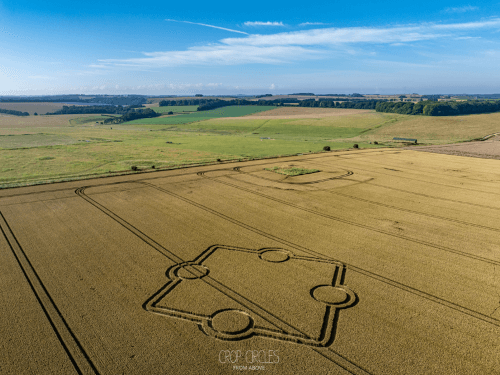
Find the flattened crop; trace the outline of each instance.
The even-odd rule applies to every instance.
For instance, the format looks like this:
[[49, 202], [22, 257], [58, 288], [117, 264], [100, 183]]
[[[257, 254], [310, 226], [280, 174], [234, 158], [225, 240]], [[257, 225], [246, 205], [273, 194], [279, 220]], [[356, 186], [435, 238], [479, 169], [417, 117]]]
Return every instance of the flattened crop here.
[[[0, 295], [0, 344], [3, 354], [0, 371], [7, 373], [113, 374], [230, 373], [256, 370], [279, 374], [407, 374], [490, 374], [498, 373], [500, 336], [500, 198], [500, 161], [394, 149], [369, 149], [215, 165], [13, 189], [0, 190], [0, 280], [4, 287]], [[281, 175], [268, 170], [278, 166], [320, 171], [296, 176]]]
[[317, 172], [321, 171], [319, 169], [315, 169], [299, 168], [291, 166], [273, 166], [275, 167], [265, 168], [265, 170], [266, 170], [285, 175], [290, 176], [296, 176], [308, 174]]

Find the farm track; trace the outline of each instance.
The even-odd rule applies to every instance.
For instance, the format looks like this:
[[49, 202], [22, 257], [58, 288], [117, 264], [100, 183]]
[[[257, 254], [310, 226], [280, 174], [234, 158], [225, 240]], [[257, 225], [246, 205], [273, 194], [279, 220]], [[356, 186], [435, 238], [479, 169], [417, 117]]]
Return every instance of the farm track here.
[[[301, 331], [296, 327], [274, 315], [263, 307], [256, 304], [234, 290], [209, 276], [206, 276], [201, 279], [218, 291], [233, 299], [238, 303], [262, 318], [271, 323], [278, 329], [284, 325], [294, 331], [299, 332], [299, 335], [287, 332], [288, 339], [287, 340], [301, 344], [312, 345], [311, 349], [317, 352], [346, 371], [352, 374], [371, 374], [355, 364], [351, 361], [330, 349], [328, 354], [325, 354], [323, 350], [316, 348], [315, 341], [308, 337], [306, 333]], [[138, 229], [120, 217], [85, 194], [85, 187], [76, 189], [75, 193], [92, 205], [110, 217], [170, 260], [180, 264], [187, 262], [162, 246]], [[269, 234], [265, 233], [196, 203], [186, 199], [176, 194], [146, 182], [134, 181], [137, 183], [141, 183], [149, 187], [156, 189], [173, 197], [184, 201], [196, 206], [196, 207], [209, 212], [232, 222], [246, 229], [251, 230], [259, 234], [287, 245], [287, 242]], [[296, 245], [292, 245], [291, 247], [311, 253], [313, 255], [319, 255], [324, 258], [324, 255], [316, 253]], [[163, 288], [150, 298], [150, 301], [163, 292]], [[142, 304], [145, 310], [149, 300]], [[326, 334], [323, 329], [327, 328], [323, 326], [322, 335]], [[332, 259], [332, 263], [337, 261]], [[197, 275], [189, 271], [196, 277]], [[271, 334], [269, 338], [274, 338]], [[326, 343], [327, 347], [331, 343]], [[333, 335], [332, 342], [335, 336]]]
[[2, 213], [0, 211], [0, 229], [17, 261], [39, 304], [51, 325], [60, 343], [64, 349], [78, 374], [99, 374], [95, 366], [80, 342], [71, 329], [58, 308], [24, 251]]
[[[404, 284], [398, 282], [348, 263], [343, 262], [350, 269], [377, 280], [432, 301], [493, 325], [500, 327], [500, 320], [490, 317], [454, 303]], [[313, 256], [325, 257], [325, 255], [262, 231], [256, 228], [240, 222], [216, 211], [164, 189], [148, 183], [144, 183], [149, 186], [188, 203], [238, 225], [248, 230], [252, 231], [270, 239], [279, 242], [288, 247], [303, 251]], [[235, 185], [217, 181], [237, 189], [243, 190], [277, 202], [286, 205], [324, 217], [335, 220], [342, 221], [348, 224], [365, 228], [389, 235], [393, 234], [381, 231], [337, 218], [327, 215], [279, 200], [260, 193], [255, 192], [249, 189], [241, 188]], [[455, 253], [468, 258], [500, 266], [500, 262], [480, 257], [475, 256], [452, 249], [438, 246], [427, 242], [414, 240], [403, 236], [396, 236], [403, 239], [438, 249]], [[329, 258], [333, 261], [339, 261], [335, 259]]]
[[[474, 311], [467, 308], [425, 292], [383, 277], [383, 276], [355, 266], [351, 264], [345, 264], [351, 269], [365, 275], [419, 296], [461, 312], [494, 325], [500, 326], [500, 321], [483, 314]], [[438, 249], [458, 254], [462, 256], [488, 263], [495, 265], [500, 265], [500, 262], [476, 256], [448, 248], [443, 247], [430, 243], [422, 241], [418, 241], [404, 236], [399, 236], [355, 223], [347, 221], [324, 214], [308, 209], [247, 189], [231, 184], [214, 179], [218, 182], [271, 200], [327, 218], [344, 222], [348, 224], [358, 226], [391, 236], [395, 236], [409, 241], [421, 244]], [[262, 231], [218, 212], [167, 190], [146, 182], [141, 183], [155, 189], [159, 190], [175, 198], [179, 199], [240, 226], [241, 227], [261, 235], [272, 240], [279, 242], [288, 247], [303, 251], [314, 256], [325, 257], [325, 255]], [[198, 175], [205, 177], [203, 172], [199, 172]], [[331, 258], [332, 261], [339, 261]]]
[[[278, 348], [285, 368], [266, 364], [266, 370], [278, 373], [306, 373], [303, 363], [308, 363], [310, 373], [346, 373], [357, 374], [442, 372], [494, 374], [500, 360], [495, 353], [500, 323], [498, 308], [494, 303], [500, 261], [474, 253], [474, 245], [456, 248], [451, 236], [404, 234], [376, 226], [375, 216], [392, 217], [418, 229], [439, 222], [439, 228], [465, 228], [474, 244], [482, 244], [478, 234], [490, 233], [492, 238], [483, 242], [490, 247], [500, 230], [488, 222], [500, 209], [486, 205], [487, 197], [495, 197], [497, 193], [473, 188], [482, 180], [462, 179], [454, 173], [443, 175], [444, 181], [435, 181], [440, 172], [424, 169], [408, 172], [404, 159], [390, 157], [395, 152], [375, 150], [289, 157], [278, 162], [309, 164], [337, 171], [334, 177], [280, 182], [251, 174], [275, 163], [274, 159], [206, 166], [148, 174], [130, 175], [83, 182], [73, 181], [58, 186], [26, 188], [0, 192], [0, 230], [9, 248], [61, 345], [78, 374], [107, 373], [113, 368], [126, 373], [156, 373], [179, 354], [175, 372], [233, 372], [231, 366], [221, 364], [218, 350]], [[243, 254], [282, 249], [309, 263], [312, 274], [320, 270], [320, 264], [340, 266], [332, 278], [348, 285], [359, 297], [353, 308], [338, 312], [331, 321], [324, 320], [314, 335], [293, 319], [282, 315], [280, 294], [266, 301], [256, 289], [267, 286], [257, 277], [248, 285], [233, 284], [248, 267], [228, 262], [235, 276], [220, 277], [213, 267], [217, 248]], [[174, 307], [165, 314], [173, 274], [180, 269], [199, 286], [201, 301], [206, 290], [213, 290], [268, 326], [255, 329], [255, 336], [227, 341], [208, 335], [195, 308]], [[469, 206], [488, 213], [484, 221], [451, 211], [422, 211], [403, 201], [409, 195], [442, 202], [443, 209]], [[87, 280], [112, 272], [105, 285], [84, 280], [77, 286], [64, 285], [61, 293], [51, 277], [63, 284], [65, 279], [56, 274], [66, 267]], [[456, 197], [437, 196], [418, 189], [423, 184], [457, 192]], [[83, 318], [86, 309], [103, 309], [103, 316], [92, 312], [88, 333]], [[348, 207], [366, 208], [370, 215], [349, 217]], [[105, 320], [114, 311], [118, 319], [135, 319], [122, 325]], [[97, 288], [89, 299], [79, 303], [77, 293], [86, 293]], [[192, 265], [207, 261], [211, 265], [205, 273]], [[308, 277], [294, 274], [297, 278], [292, 290], [306, 282]], [[121, 340], [120, 328], [132, 331], [125, 344]], [[190, 299], [175, 288], [181, 307]], [[87, 274], [83, 260], [97, 268]], [[384, 191], [401, 193], [393, 200]], [[262, 274], [262, 279], [288, 276]], [[126, 271], [133, 265], [138, 278]], [[491, 189], [498, 185], [494, 181], [484, 183]], [[450, 275], [438, 268], [446, 263]], [[291, 189], [281, 191], [275, 187], [281, 184]], [[471, 191], [479, 195], [466, 202]], [[157, 274], [146, 277], [151, 266]], [[66, 237], [57, 244], [57, 233]], [[75, 249], [63, 252], [74, 241]], [[58, 224], [54, 235], [47, 230]], [[396, 263], [383, 265], [387, 257]], [[32, 210], [42, 218], [28, 216]], [[473, 293], [482, 282], [485, 288]], [[422, 283], [427, 273], [430, 284]], [[472, 163], [483, 173], [478, 161]], [[35, 231], [32, 241], [28, 230]], [[349, 235], [360, 237], [351, 242]], [[299, 301], [289, 301], [293, 308]], [[140, 352], [146, 344], [148, 352]]]
[[[500, 229], [482, 225], [470, 222], [427, 213], [415, 210], [411, 210], [396, 206], [357, 197], [334, 190], [328, 190], [329, 193], [335, 195], [370, 204], [388, 208], [400, 211], [428, 217], [460, 224], [498, 232], [500, 233]], [[334, 179], [343, 179], [354, 174], [354, 172], [350, 171], [347, 174], [327, 179], [325, 179], [309, 182], [285, 182], [288, 184], [295, 184], [300, 185], [313, 184], [328, 181]], [[477, 206], [490, 209], [500, 210], [500, 208], [491, 207], [482, 205], [477, 205], [466, 202], [450, 200], [446, 199], [449, 201]], [[361, 182], [364, 183], [368, 183], [374, 186], [390, 189], [412, 194], [412, 192], [388, 187], [382, 185], [378, 185], [370, 182]], [[275, 182], [275, 180], [265, 178], [261, 176], [253, 176], [256, 178]], [[233, 170], [240, 173], [248, 174], [240, 169], [240, 167], [235, 167]], [[429, 198], [434, 198], [432, 196], [421, 194], [417, 194]], [[199, 172], [198, 175], [205, 177], [204, 172]], [[245, 183], [252, 185], [252, 182], [245, 181]], [[229, 178], [230, 174], [224, 176]], [[276, 188], [275, 186], [270, 188]], [[255, 186], [259, 186], [254, 184], [253, 184]]]
[[[51, 192], [56, 191], [66, 191], [68, 188], [55, 189], [47, 188], [42, 191], [40, 186], [36, 186], [34, 191], [19, 193], [8, 194], [8, 192], [14, 189], [18, 189], [20, 187], [12, 188], [0, 189], [0, 199], [9, 197], [13, 197]], [[129, 174], [107, 177], [105, 178], [130, 178], [135, 180], [138, 175], [141, 180], [152, 181], [164, 178], [164, 176], [145, 177], [145, 174]], [[197, 164], [190, 166], [184, 166], [182, 169], [178, 168], [156, 171], [155, 173], [170, 172], [182, 170], [189, 170], [186, 172], [182, 172], [175, 176], [184, 176], [194, 174], [190, 170], [190, 168], [199, 168], [205, 166]], [[101, 177], [96, 177], [89, 180], [97, 181], [89, 186], [95, 187], [100, 186], [109, 185], [109, 182], [100, 183], [104, 179]], [[81, 181], [64, 181], [60, 182], [51, 183], [50, 187], [60, 184], [76, 183], [80, 186]], [[259, 161], [261, 165], [266, 165], [271, 161], [278, 158], [276, 157], [272, 157], [268, 158], [264, 158]], [[285, 158], [290, 162], [302, 160], [296, 156], [289, 156]], [[324, 154], [309, 156], [308, 160], [314, 160], [318, 158], [325, 158]], [[380, 150], [366, 150], [365, 153], [380, 153]], [[227, 164], [238, 163], [243, 163], [235, 160], [227, 163]], [[217, 164], [208, 165], [205, 167], [212, 167]], [[28, 186], [25, 188], [31, 188], [35, 186]]]
[[[420, 244], [447, 252], [453, 253], [476, 260], [495, 265], [500, 265], [500, 261], [498, 261], [478, 256], [443, 246], [431, 243], [426, 241], [418, 240], [405, 236], [396, 234], [344, 219], [332, 215], [326, 214], [279, 199], [273, 197], [262, 193], [256, 192], [250, 189], [247, 189], [237, 185], [221, 181], [217, 179], [212, 179], [219, 183], [250, 193], [275, 202], [319, 216], [329, 219], [341, 222], [386, 235], [403, 239], [412, 242]], [[500, 230], [493, 228], [473, 224], [462, 221], [450, 219], [445, 219], [453, 222], [457, 222], [461, 224], [469, 225], [499, 232]], [[411, 210], [401, 210], [404, 211], [408, 211], [415, 214], [421, 214]], [[205, 177], [204, 172], [199, 172], [198, 175]], [[338, 194], [334, 192], [333, 194]]]
[[[290, 182], [286, 181], [287, 184], [290, 184], [295, 185], [293, 184], [302, 185], [309, 185], [327, 181], [344, 178], [353, 174], [353, 172], [351, 171], [346, 171], [348, 172], [342, 175], [324, 179], [312, 181], [304, 182], [294, 182], [290, 181]], [[276, 182], [276, 181], [271, 179], [260, 176], [256, 176], [257, 178], [269, 181]], [[240, 173], [247, 173], [242, 171], [241, 172], [241, 167], [234, 167], [233, 170]], [[201, 172], [197, 175], [204, 176], [204, 172]]]

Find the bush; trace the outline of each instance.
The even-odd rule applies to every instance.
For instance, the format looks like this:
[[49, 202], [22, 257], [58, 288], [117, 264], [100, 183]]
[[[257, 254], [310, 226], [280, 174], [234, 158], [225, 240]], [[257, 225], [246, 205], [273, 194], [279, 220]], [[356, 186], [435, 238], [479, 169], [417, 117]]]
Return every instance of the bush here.
[[359, 145], [357, 144], [355, 144], [354, 143], [353, 148], [357, 148], [355, 149], [359, 148]]
[[138, 169], [138, 167], [136, 166], [131, 166], [131, 168], [133, 171], [137, 171]]
[[331, 150], [330, 146], [324, 146], [323, 149], [325, 151], [330, 151]]

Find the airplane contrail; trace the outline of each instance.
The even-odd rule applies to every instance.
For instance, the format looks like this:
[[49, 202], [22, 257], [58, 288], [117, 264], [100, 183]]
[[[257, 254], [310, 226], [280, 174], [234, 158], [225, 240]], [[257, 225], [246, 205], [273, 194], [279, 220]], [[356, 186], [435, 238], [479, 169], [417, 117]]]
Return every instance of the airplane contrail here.
[[239, 33], [247, 35], [249, 35], [248, 33], [241, 31], [230, 29], [212, 25], [206, 24], [198, 23], [187, 21], [181, 21], [170, 19], [166, 19], [166, 21], [175, 22], [179, 22], [184, 23], [197, 25], [214, 28], [232, 32]]

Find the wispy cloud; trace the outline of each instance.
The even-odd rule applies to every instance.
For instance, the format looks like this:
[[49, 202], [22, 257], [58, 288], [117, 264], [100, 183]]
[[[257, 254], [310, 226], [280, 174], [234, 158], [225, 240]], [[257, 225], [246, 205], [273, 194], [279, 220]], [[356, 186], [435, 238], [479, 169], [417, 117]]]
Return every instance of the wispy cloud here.
[[473, 6], [467, 5], [468, 6], [456, 7], [449, 7], [445, 9], [444, 8], [444, 12], [449, 13], [463, 13], [473, 11], [475, 11], [479, 9], [477, 6]]
[[141, 67], [145, 66], [154, 67], [169, 67], [189, 65], [233, 65], [253, 63], [279, 64], [306, 58], [315, 58], [322, 52], [312, 49], [308, 49], [298, 46], [276, 46], [264, 47], [240, 45], [242, 46], [214, 45], [213, 46], [197, 47], [190, 48], [184, 51], [174, 51], [143, 53], [144, 57], [140, 58], [120, 59], [106, 59], [100, 60], [100, 64], [107, 64], [117, 66], [130, 66]]
[[326, 25], [325, 23], [319, 22], [303, 22], [305, 23], [300, 23], [299, 26], [301, 27], [305, 26], [320, 25]]
[[382, 43], [411, 42], [415, 41], [433, 39], [444, 35], [438, 34], [433, 30], [417, 27], [396, 27], [392, 28], [334, 28], [316, 29], [282, 33], [267, 35], [251, 35], [245, 38], [225, 38], [221, 42], [228, 45], [248, 45], [261, 46], [294, 45], [337, 45], [355, 43]]
[[476, 22], [447, 24], [424, 24], [413, 26], [404, 26], [377, 28], [360, 27], [348, 28], [329, 28], [306, 30], [280, 33], [268, 35], [251, 35], [245, 38], [225, 38], [221, 42], [228, 45], [252, 45], [256, 46], [279, 45], [300, 45], [304, 46], [317, 45], [337, 45], [355, 43], [375, 43], [380, 44], [403, 43], [434, 39], [451, 35], [441, 33], [446, 32], [490, 28], [500, 28], [500, 18]]
[[219, 29], [231, 32], [238, 33], [242, 34], [249, 35], [248, 33], [242, 31], [231, 29], [221, 27], [213, 25], [205, 24], [201, 23], [197, 23], [188, 21], [181, 21], [170, 19], [166, 19], [166, 21], [172, 22], [176, 22], [190, 24], [208, 27], [212, 28]]
[[246, 26], [286, 26], [282, 23], [284, 22], [276, 22], [278, 21], [270, 22], [271, 21], [264, 22], [258, 21], [252, 22], [248, 21], [243, 24]]
[[365, 60], [364, 63], [367, 64], [377, 65], [387, 67], [409, 68], [437, 68], [437, 66], [436, 65], [415, 63], [403, 62], [396, 61], [382, 60], [371, 59], [369, 60]]
[[102, 59], [93, 67], [100, 68], [107, 66], [123, 66], [136, 68], [157, 67], [167, 67], [193, 65], [233, 65], [254, 63], [263, 64], [280, 64], [309, 59], [315, 59], [348, 53], [354, 46], [377, 45], [400, 46], [421, 41], [433, 40], [446, 38], [450, 39], [478, 37], [471, 32], [487, 29], [491, 31], [500, 30], [500, 17], [476, 22], [440, 24], [430, 23], [411, 25], [379, 27], [327, 28], [320, 28], [290, 32], [284, 32], [266, 35], [255, 34], [234, 38], [225, 38], [216, 43], [198, 47], [192, 47], [185, 50], [177, 51], [143, 52], [143, 57], [124, 59]]
[[448, 30], [469, 30], [473, 29], [494, 28], [500, 28], [500, 18], [491, 18], [493, 19], [483, 21], [463, 23], [447, 24], [435, 24], [428, 26], [436, 30], [440, 29], [441, 30], [447, 29]]

